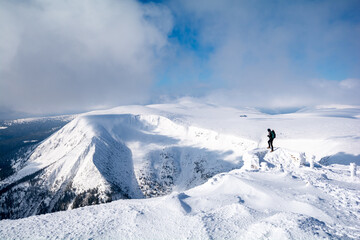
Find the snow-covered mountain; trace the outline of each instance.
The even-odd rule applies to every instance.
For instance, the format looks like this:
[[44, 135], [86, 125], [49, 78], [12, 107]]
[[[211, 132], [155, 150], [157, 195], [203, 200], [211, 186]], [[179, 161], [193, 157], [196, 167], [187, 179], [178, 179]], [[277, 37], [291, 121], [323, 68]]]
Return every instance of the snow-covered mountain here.
[[27, 159], [32, 151], [38, 144], [72, 120], [77, 116], [71, 115], [63, 115], [63, 116], [32, 118], [0, 121], [0, 180], [7, 178], [21, 168], [23, 161]]
[[252, 141], [228, 135], [223, 135], [211, 130], [178, 123], [158, 114], [156, 115], [144, 108], [136, 114], [132, 113], [123, 113], [121, 109], [116, 109], [111, 113], [91, 113], [80, 116], [40, 144], [33, 152], [23, 168], [2, 183], [1, 196], [0, 201], [2, 218], [17, 218], [44, 213], [70, 209], [98, 203], [103, 203], [118, 199], [139, 198], [158, 196], [170, 193], [173, 189], [184, 190], [200, 184], [217, 173], [241, 167], [243, 163], [241, 156], [244, 152], [255, 147], [256, 143]]
[[[22, 169], [12, 176], [1, 182], [0, 199], [2, 218], [18, 218], [112, 201], [119, 199], [131, 199], [68, 211], [17, 220], [0, 220], [0, 235], [10, 238], [26, 236], [35, 228], [41, 228], [37, 233], [32, 232], [35, 238], [46, 238], [48, 231], [60, 238], [214, 238], [240, 238], [247, 239], [270, 238], [276, 239], [343, 238], [360, 238], [360, 228], [356, 225], [360, 220], [359, 204], [360, 182], [358, 177], [350, 178], [349, 163], [354, 162], [360, 166], [360, 108], [347, 106], [325, 106], [305, 109], [296, 113], [279, 115], [264, 114], [254, 109], [234, 109], [200, 103], [185, 99], [177, 103], [143, 106], [128, 106], [82, 114], [40, 144], [33, 152]], [[266, 149], [266, 128], [276, 129], [277, 137], [275, 141], [275, 151], [271, 153]], [[310, 161], [315, 161], [315, 169], [309, 167]], [[19, 227], [9, 231], [8, 227], [14, 224]]]

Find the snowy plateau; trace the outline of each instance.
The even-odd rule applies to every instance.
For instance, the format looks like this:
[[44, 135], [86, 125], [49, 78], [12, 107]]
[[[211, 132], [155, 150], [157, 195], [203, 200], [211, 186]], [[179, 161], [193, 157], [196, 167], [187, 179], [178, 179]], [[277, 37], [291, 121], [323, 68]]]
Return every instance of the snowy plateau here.
[[[350, 164], [360, 165], [360, 107], [335, 105], [306, 108], [294, 113], [269, 115], [252, 108], [232, 108], [202, 103], [189, 99], [182, 99], [176, 103], [141, 106], [123, 106], [111, 109], [81, 114], [45, 140], [38, 142], [26, 158], [18, 161], [16, 173], [0, 181], [0, 239], [360, 239], [360, 172], [355, 170], [351, 173]], [[277, 137], [274, 141], [274, 153], [267, 149], [267, 128], [275, 129]]]

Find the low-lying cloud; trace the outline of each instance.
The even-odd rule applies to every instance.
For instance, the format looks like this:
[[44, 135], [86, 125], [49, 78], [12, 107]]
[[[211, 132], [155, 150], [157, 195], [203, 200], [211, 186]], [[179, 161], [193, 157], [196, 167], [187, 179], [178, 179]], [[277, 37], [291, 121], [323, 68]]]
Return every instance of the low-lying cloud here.
[[125, 104], [149, 103], [157, 99], [169, 99], [179, 96], [196, 96], [230, 105], [260, 107], [296, 107], [321, 104], [360, 104], [359, 92], [360, 88], [360, 19], [357, 14], [360, 6], [357, 0], [339, 1], [271, 1], [199, 0], [165, 1], [161, 3], [144, 3], [129, 0], [77, 1], [60, 1], [33, 0], [29, 1], [0, 1], [0, 53], [0, 108], [33, 113], [61, 113], [87, 110]]
[[137, 2], [128, 0], [80, 1], [56, 1], [35, 0], [31, 1], [2, 1], [0, 9], [0, 27], [1, 31], [0, 46], [1, 55], [0, 70], [0, 104], [18, 111], [37, 113], [59, 113], [69, 111], [78, 111], [121, 104], [148, 102], [149, 96], [149, 88], [154, 83], [156, 74], [155, 70], [159, 62], [158, 56], [167, 43], [167, 35], [172, 26], [171, 15], [167, 8], [151, 4], [143, 5]]

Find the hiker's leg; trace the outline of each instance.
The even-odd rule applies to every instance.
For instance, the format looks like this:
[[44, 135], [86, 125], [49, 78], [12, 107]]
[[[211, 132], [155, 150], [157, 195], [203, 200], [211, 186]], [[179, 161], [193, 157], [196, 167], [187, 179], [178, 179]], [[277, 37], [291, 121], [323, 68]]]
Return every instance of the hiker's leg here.
[[272, 138], [270, 144], [271, 142], [271, 151], [275, 150], [273, 148], [273, 140]]

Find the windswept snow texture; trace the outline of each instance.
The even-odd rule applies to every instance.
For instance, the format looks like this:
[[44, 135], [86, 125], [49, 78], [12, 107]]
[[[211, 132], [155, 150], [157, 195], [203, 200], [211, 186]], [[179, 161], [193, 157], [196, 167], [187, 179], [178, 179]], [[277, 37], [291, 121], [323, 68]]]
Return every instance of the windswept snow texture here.
[[24, 167], [15, 174], [2, 182], [0, 205], [1, 218], [19, 218], [38, 214], [70, 209], [120, 199], [152, 197], [168, 194], [174, 190], [185, 190], [203, 183], [209, 178], [218, 173], [241, 167], [243, 163], [241, 156], [243, 152], [256, 146], [256, 142], [232, 136], [219, 134], [215, 131], [177, 123], [163, 116], [151, 114], [115, 113], [93, 114], [86, 114], [77, 118], [39, 145], [33, 152]]
[[[360, 166], [360, 108], [347, 106], [325, 106], [282, 115], [267, 115], [252, 109], [234, 109], [199, 103], [184, 99], [178, 103], [146, 106], [126, 106], [104, 111], [91, 112], [80, 116], [40, 144], [33, 152], [23, 168], [11, 177], [1, 182], [1, 213], [3, 218], [16, 218], [81, 207], [77, 209], [20, 219], [0, 221], [0, 238], [21, 238], [100, 239], [360, 239], [360, 171], [355, 177], [350, 176], [349, 163], [354, 162]], [[266, 149], [266, 128], [276, 129], [277, 137], [274, 142], [275, 151], [271, 153]], [[95, 206], [84, 206], [116, 200], [123, 199]], [[315, 168], [310, 168], [310, 161], [315, 161]]]

